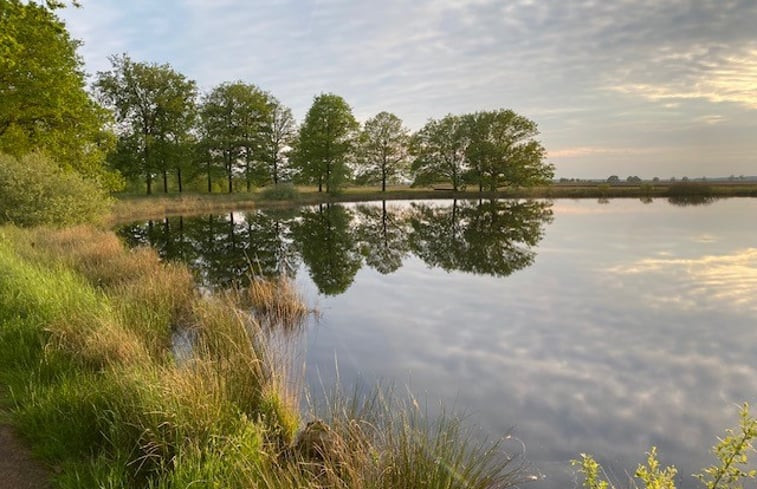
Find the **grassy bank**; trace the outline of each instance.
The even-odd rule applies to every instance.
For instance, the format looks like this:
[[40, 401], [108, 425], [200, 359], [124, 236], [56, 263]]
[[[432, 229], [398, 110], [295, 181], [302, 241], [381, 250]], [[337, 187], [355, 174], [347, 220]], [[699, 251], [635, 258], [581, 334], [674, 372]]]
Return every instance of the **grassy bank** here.
[[[524, 473], [495, 446], [476, 444], [453, 416], [430, 421], [414, 404], [394, 401], [380, 392], [365, 398], [335, 395], [328, 404], [309, 413], [299, 413], [298, 388], [289, 375], [290, 359], [271, 346], [267, 329], [301, 317], [305, 312], [296, 295], [282, 283], [257, 284], [254, 289], [210, 296], [198, 294], [189, 272], [183, 266], [162, 264], [152, 250], [126, 251], [113, 233], [86, 227], [24, 230], [0, 227], [0, 383], [8, 387], [3, 407], [39, 456], [57, 469], [56, 487], [157, 488], [215, 487], [234, 488], [482, 488], [505, 487], [522, 480]], [[190, 351], [180, 354], [172, 348], [172, 337], [179, 330], [192, 339]]]
[[542, 187], [504, 189], [495, 192], [462, 191], [454, 192], [446, 188], [411, 188], [407, 186], [392, 186], [385, 193], [373, 187], [350, 187], [335, 195], [320, 193], [312, 187], [298, 187], [297, 197], [280, 200], [270, 200], [265, 192], [222, 194], [197, 193], [144, 195], [126, 194], [120, 195], [114, 208], [111, 218], [112, 224], [175, 215], [210, 212], [316, 204], [324, 202], [358, 202], [382, 200], [436, 199], [523, 198], [671, 198], [701, 197], [710, 198], [741, 197], [757, 197], [757, 184], [731, 183], [714, 184], [700, 183], [671, 183], [633, 185], [629, 184], [610, 185], [606, 184], [558, 184]]

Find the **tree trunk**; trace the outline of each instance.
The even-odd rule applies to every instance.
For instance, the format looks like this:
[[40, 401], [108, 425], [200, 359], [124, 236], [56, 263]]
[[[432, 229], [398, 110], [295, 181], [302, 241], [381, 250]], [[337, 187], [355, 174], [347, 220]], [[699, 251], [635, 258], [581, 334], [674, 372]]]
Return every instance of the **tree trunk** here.
[[318, 177], [318, 191], [319, 193], [322, 192], [322, 177], [320, 174]]
[[178, 189], [179, 193], [182, 193], [183, 189], [182, 182], [182, 177], [181, 168], [177, 168], [177, 177]]
[[278, 159], [277, 155], [273, 155], [273, 181], [274, 185], [278, 185]]
[[164, 170], [163, 173], [163, 187], [164, 193], [168, 193], [167, 173], [167, 170]]
[[209, 162], [207, 165], [207, 185], [208, 193], [212, 193], [212, 189], [211, 172], [211, 167]]
[[152, 194], [152, 175], [148, 172], [146, 179], [147, 193], [148, 195]]

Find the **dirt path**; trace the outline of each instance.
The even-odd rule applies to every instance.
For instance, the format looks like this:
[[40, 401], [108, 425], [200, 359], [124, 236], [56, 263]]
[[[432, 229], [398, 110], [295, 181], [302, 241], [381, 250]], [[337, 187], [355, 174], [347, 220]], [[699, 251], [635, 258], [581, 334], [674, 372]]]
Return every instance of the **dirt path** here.
[[8, 425], [0, 425], [0, 489], [47, 489], [51, 487], [48, 481], [50, 476], [49, 471], [39, 462], [33, 458], [29, 450]]

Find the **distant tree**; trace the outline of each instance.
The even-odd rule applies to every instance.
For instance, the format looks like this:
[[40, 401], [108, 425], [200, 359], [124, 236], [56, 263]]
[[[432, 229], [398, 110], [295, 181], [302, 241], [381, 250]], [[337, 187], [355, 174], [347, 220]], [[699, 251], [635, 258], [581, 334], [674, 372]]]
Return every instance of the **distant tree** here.
[[200, 109], [200, 129], [206, 154], [225, 169], [229, 193], [233, 193], [233, 178], [240, 166], [245, 178], [247, 190], [251, 190], [253, 181], [262, 181], [264, 172], [261, 163], [266, 157], [266, 133], [270, 123], [271, 111], [267, 94], [255, 86], [241, 82], [220, 84], [204, 97]]
[[660, 180], [660, 178], [656, 176], [652, 179], [653, 182], [658, 183]]
[[278, 184], [282, 175], [283, 165], [287, 160], [287, 150], [291, 148], [297, 135], [296, 123], [291, 110], [273, 97], [269, 95], [269, 116], [267, 125], [263, 132], [263, 161], [267, 165], [269, 174], [274, 186]]
[[687, 182], [689, 181], [689, 177], [687, 176], [683, 176], [681, 179], [682, 182]]
[[400, 118], [390, 112], [382, 112], [365, 122], [360, 138], [359, 153], [360, 174], [369, 182], [381, 182], [382, 192], [386, 191], [386, 182], [403, 174], [407, 169], [409, 161], [408, 147], [410, 136], [409, 130], [404, 127]]
[[485, 187], [494, 192], [500, 185], [530, 185], [547, 182], [554, 177], [554, 166], [544, 163], [545, 150], [535, 138], [539, 132], [534, 122], [510, 110], [497, 110], [468, 114], [462, 117], [464, 134], [467, 141], [465, 153], [469, 170], [469, 178], [478, 183], [480, 192]]
[[619, 176], [615, 175], [611, 175], [607, 180], [607, 183], [615, 184], [620, 182], [620, 180]]
[[122, 182], [116, 173], [108, 170], [105, 165], [105, 155], [112, 149], [115, 139], [107, 127], [111, 119], [107, 111], [98, 105], [85, 90], [85, 78], [82, 68], [82, 62], [76, 51], [81, 43], [71, 38], [63, 22], [56, 16], [54, 9], [62, 6], [63, 2], [29, 2], [17, 0], [1, 0], [0, 5], [0, 151], [18, 157], [37, 151], [43, 151], [65, 170], [73, 170], [111, 190], [118, 188]]
[[152, 181], [158, 174], [162, 175], [164, 192], [168, 191], [168, 171], [175, 168], [180, 176], [180, 168], [186, 157], [188, 136], [196, 116], [196, 84], [167, 64], [160, 65], [153, 63], [134, 62], [127, 55], [111, 56], [112, 70], [98, 73], [95, 88], [100, 100], [115, 112], [119, 141], [117, 151], [113, 158], [120, 169], [127, 175], [140, 176], [145, 179], [147, 194], [152, 193]]
[[463, 177], [465, 169], [467, 143], [461, 117], [449, 114], [439, 120], [432, 119], [411, 138], [410, 152], [413, 157], [411, 170], [414, 175], [414, 185], [421, 185], [445, 180], [451, 183], [455, 191], [459, 190], [463, 183]]
[[353, 115], [350, 107], [343, 98], [334, 94], [328, 93], [316, 96], [313, 103], [306, 116], [299, 133], [295, 148], [293, 162], [297, 167], [301, 179], [310, 183], [317, 183], [319, 193], [325, 188], [326, 192], [335, 192], [349, 174], [348, 159], [354, 153], [359, 126]]
[[637, 184], [642, 182], [642, 180], [640, 177], [636, 176], [628, 176], [626, 180], [628, 183], [632, 183]]

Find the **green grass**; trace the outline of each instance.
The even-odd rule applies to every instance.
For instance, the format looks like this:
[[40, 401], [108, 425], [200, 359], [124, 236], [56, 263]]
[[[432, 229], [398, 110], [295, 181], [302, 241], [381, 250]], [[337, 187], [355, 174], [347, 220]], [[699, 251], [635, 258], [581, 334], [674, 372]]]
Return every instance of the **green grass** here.
[[[299, 391], [291, 386], [291, 357], [275, 349], [256, 315], [239, 308], [244, 291], [208, 296], [198, 294], [186, 268], [161, 264], [152, 250], [126, 251], [112, 233], [85, 227], [57, 230], [0, 228], [0, 384], [7, 387], [4, 410], [41, 459], [58, 468], [54, 484], [61, 489], [82, 487], [174, 489], [192, 487], [229, 488], [475, 488], [506, 487], [524, 478], [524, 472], [494, 444], [478, 443], [455, 417], [430, 418], [411, 403], [398, 403], [385, 394], [347, 399], [334, 395], [325, 412], [299, 413]], [[191, 356], [177, 360], [172, 354], [170, 337], [177, 328], [191, 329], [194, 340]], [[290, 291], [273, 301], [265, 314], [300, 314], [296, 295]], [[281, 283], [261, 294], [267, 299], [283, 287]], [[303, 419], [317, 419], [322, 419], [303, 427]]]

